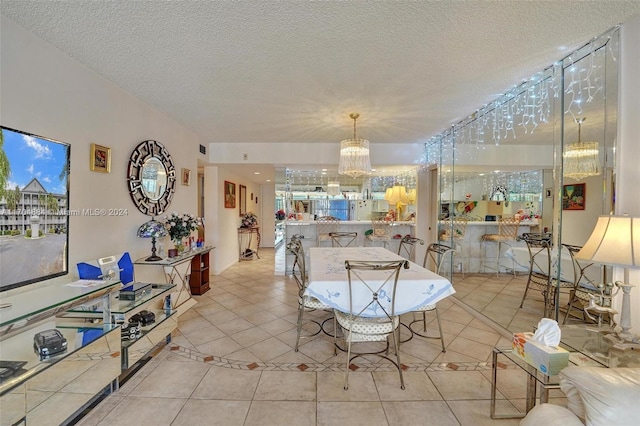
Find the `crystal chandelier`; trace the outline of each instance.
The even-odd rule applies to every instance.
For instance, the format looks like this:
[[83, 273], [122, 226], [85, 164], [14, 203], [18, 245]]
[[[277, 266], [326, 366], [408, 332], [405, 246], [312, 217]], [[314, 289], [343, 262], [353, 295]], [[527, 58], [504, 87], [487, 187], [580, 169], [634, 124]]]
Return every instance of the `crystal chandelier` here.
[[363, 175], [369, 175], [371, 172], [371, 167], [369, 153], [369, 141], [365, 139], [358, 139], [356, 136], [356, 121], [359, 117], [359, 113], [351, 113], [350, 117], [354, 122], [353, 138], [344, 140], [341, 143], [339, 167], [339, 174], [347, 175], [353, 178]]
[[580, 180], [587, 177], [601, 174], [599, 158], [599, 146], [598, 142], [581, 142], [581, 125], [587, 118], [578, 118], [574, 120], [578, 125], [578, 142], [573, 144], [568, 145], [563, 155], [564, 160], [563, 171], [564, 177], [570, 178], [576, 180]]
[[340, 185], [338, 181], [328, 181], [327, 188], [327, 195], [331, 196], [335, 196], [340, 195]]

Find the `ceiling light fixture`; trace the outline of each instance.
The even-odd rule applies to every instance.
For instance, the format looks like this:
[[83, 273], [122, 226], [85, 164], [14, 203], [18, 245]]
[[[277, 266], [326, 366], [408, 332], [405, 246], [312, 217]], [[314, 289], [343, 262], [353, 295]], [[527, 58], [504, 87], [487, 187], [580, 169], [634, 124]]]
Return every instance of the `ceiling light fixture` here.
[[369, 141], [365, 139], [358, 139], [356, 133], [356, 121], [359, 117], [359, 113], [351, 113], [350, 118], [354, 120], [353, 129], [353, 138], [341, 141], [340, 156], [338, 174], [346, 175], [354, 178], [363, 175], [369, 175], [371, 172], [371, 166], [369, 154]]
[[340, 186], [339, 181], [333, 180], [335, 181], [328, 181], [327, 188], [327, 195], [331, 196], [335, 196], [340, 195]]
[[598, 142], [581, 142], [581, 125], [587, 118], [576, 118], [575, 121], [578, 125], [578, 142], [573, 144], [568, 145], [563, 155], [564, 160], [563, 171], [564, 177], [570, 178], [576, 180], [580, 180], [590, 176], [600, 175], [601, 171], [599, 157], [599, 146]]

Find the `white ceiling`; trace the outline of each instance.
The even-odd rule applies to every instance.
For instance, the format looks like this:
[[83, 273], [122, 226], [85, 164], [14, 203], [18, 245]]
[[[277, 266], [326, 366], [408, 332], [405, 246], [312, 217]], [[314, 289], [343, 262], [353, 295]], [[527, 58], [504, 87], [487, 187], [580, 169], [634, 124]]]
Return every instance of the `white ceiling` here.
[[358, 134], [374, 143], [410, 143], [423, 142], [589, 40], [640, 11], [640, 1], [341, 1], [134, 1], [75, 1], [71, 2], [0, 0], [0, 13], [200, 135], [203, 142], [308, 143], [340, 141], [353, 133], [349, 112], [359, 111]]

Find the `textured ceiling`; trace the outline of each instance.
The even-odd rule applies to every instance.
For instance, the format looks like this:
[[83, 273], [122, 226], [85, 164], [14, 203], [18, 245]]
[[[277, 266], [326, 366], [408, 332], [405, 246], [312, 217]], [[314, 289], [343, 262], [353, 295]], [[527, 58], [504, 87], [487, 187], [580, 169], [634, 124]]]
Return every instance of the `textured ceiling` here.
[[313, 1], [232, 1], [1, 1], [0, 13], [202, 136], [203, 142], [336, 142], [351, 135], [350, 112], [359, 111], [358, 134], [374, 143], [414, 143], [426, 140], [592, 38], [640, 11], [640, 1]]

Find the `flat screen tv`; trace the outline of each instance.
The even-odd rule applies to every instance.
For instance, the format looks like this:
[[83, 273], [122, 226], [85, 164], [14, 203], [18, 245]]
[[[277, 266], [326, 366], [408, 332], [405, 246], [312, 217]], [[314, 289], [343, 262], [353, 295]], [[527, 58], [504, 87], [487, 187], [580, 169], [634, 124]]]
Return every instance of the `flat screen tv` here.
[[68, 272], [68, 226], [70, 145], [22, 131], [0, 126], [1, 131], [0, 144], [0, 292], [67, 274]]

